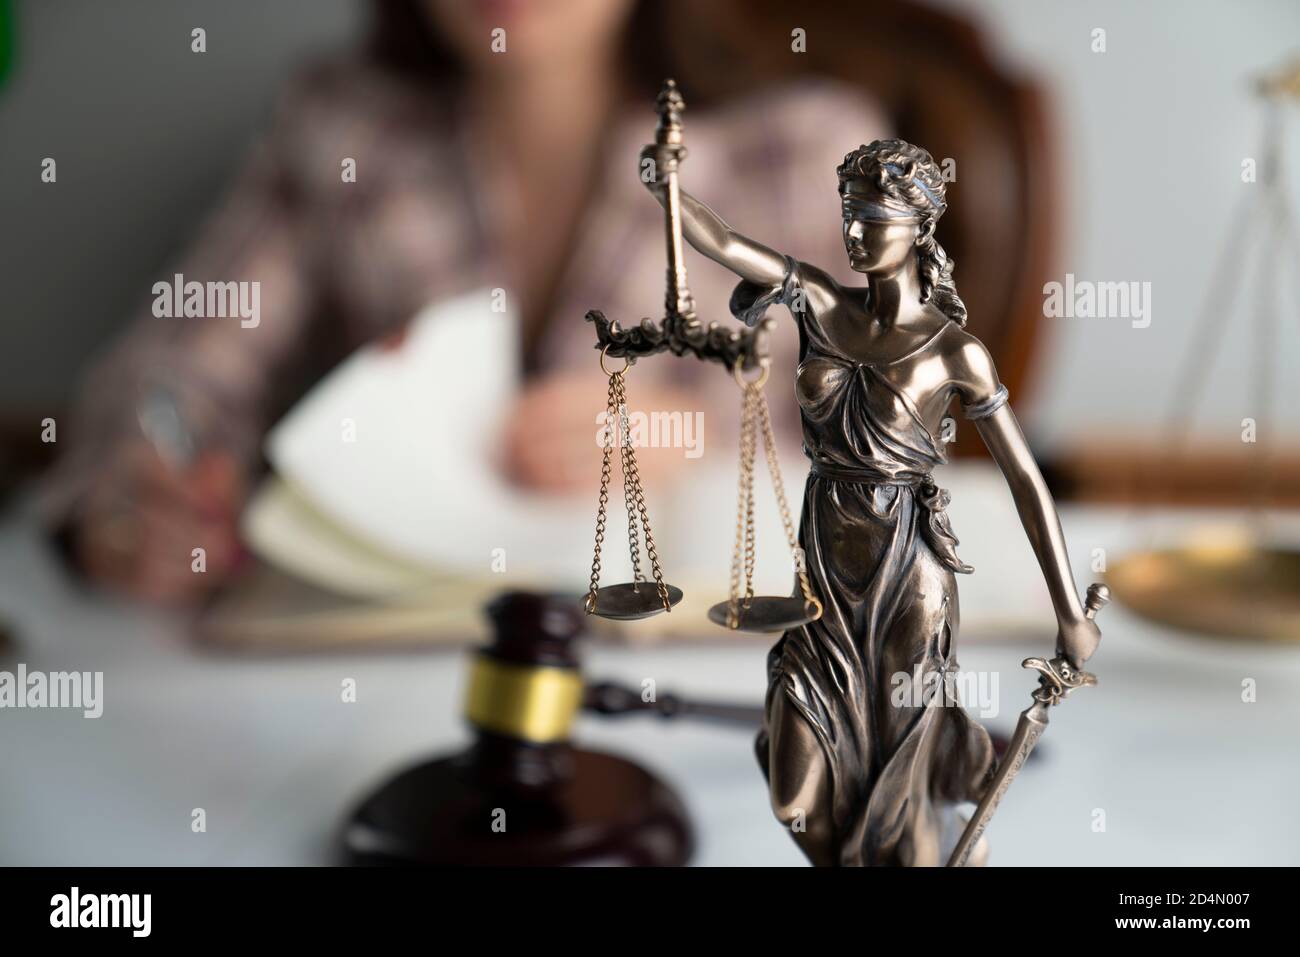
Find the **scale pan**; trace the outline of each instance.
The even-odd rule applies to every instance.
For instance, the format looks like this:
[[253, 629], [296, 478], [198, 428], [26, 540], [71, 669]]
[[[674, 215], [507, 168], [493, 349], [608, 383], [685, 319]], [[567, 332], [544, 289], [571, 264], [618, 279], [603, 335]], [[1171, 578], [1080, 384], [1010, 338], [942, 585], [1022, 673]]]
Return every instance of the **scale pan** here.
[[709, 608], [708, 617], [712, 622], [730, 630], [763, 633], [781, 632], [813, 621], [820, 617], [820, 609], [812, 609], [803, 597], [756, 596], [747, 602], [739, 602], [739, 625], [734, 629], [730, 628], [729, 621], [731, 602], [726, 600]]
[[1228, 545], [1198, 545], [1135, 553], [1115, 562], [1105, 576], [1117, 599], [1137, 614], [1156, 622], [1196, 633], [1224, 638], [1300, 642], [1300, 550], [1232, 544]]
[[[604, 586], [597, 590], [592, 614], [611, 620], [634, 620], [643, 619], [666, 611], [654, 581], [641, 581]], [[683, 592], [675, 586], [665, 585], [670, 606], [676, 606], [683, 598]]]

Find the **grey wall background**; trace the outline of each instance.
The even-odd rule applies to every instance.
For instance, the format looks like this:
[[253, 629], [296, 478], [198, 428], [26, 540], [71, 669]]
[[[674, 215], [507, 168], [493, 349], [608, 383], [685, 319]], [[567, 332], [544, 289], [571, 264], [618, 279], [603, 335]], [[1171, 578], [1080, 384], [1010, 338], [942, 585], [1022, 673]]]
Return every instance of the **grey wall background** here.
[[[1241, 159], [1259, 156], [1262, 110], [1250, 92], [1248, 78], [1300, 54], [1300, 3], [1290, 0], [1104, 0], [1077, 3], [1036, 0], [941, 0], [947, 7], [980, 13], [1000, 57], [1040, 77], [1052, 95], [1063, 157], [1064, 246], [1059, 271], [1090, 280], [1152, 282], [1153, 316], [1149, 329], [1135, 329], [1123, 320], [1053, 319], [1032, 422], [1035, 446], [1047, 450], [1068, 436], [1103, 430], [1137, 438], [1155, 436], [1163, 422], [1176, 368], [1187, 353], [1231, 214], [1246, 192], [1259, 187], [1241, 183]], [[1195, 422], [1199, 441], [1239, 443], [1241, 418], [1262, 415], [1251, 395], [1254, 309], [1243, 294], [1237, 308], [1220, 319], [1231, 324], [1222, 353], [1206, 358], [1205, 395]], [[1300, 248], [1283, 261], [1277, 353], [1276, 425], [1295, 442], [1300, 436], [1300, 392], [1295, 371], [1300, 365]], [[1300, 103], [1289, 109], [1288, 166], [1284, 173], [1293, 198], [1300, 195]], [[1092, 29], [1106, 29], [1107, 52], [1091, 52]]]
[[[363, 22], [358, 0], [166, 0], [16, 2], [17, 63], [0, 96], [0, 284], [3, 290], [1, 403], [29, 406], [63, 401], [84, 364], [131, 312], [148, 301], [147, 290], [221, 191], [267, 112], [278, 85], [304, 56], [344, 45]], [[1051, 447], [1056, 436], [1106, 428], [1147, 435], [1160, 423], [1174, 368], [1185, 352], [1232, 207], [1251, 186], [1240, 182], [1241, 159], [1258, 154], [1261, 111], [1249, 93], [1247, 77], [1300, 51], [1300, 4], [1290, 0], [1101, 0], [1087, 4], [1038, 0], [937, 0], [981, 18], [997, 54], [1044, 79], [1053, 97], [1062, 145], [1065, 239], [1060, 272], [1098, 281], [1150, 281], [1153, 288], [1153, 322], [1146, 330], [1122, 320], [1054, 320], [1031, 428], [1040, 447]], [[1206, 376], [1207, 400], [1199, 427], [1206, 437], [1234, 441], [1242, 416], [1259, 414], [1250, 395], [1250, 312], [1244, 303], [1224, 319], [1237, 335]], [[1293, 434], [1300, 422], [1293, 371], [1300, 363], [1300, 262], [1293, 252], [1285, 269], [1283, 332], [1277, 343], [1278, 402]], [[1292, 108], [1288, 180], [1300, 195], [1300, 110]], [[40, 161], [46, 155], [58, 159], [58, 187], [40, 183]], [[208, 53], [190, 53], [190, 29], [207, 28]], [[1107, 30], [1107, 52], [1091, 52], [1091, 30]]]
[[[221, 194], [269, 112], [278, 87], [305, 56], [344, 45], [362, 23], [362, 6], [353, 0], [32, 0], [15, 3], [16, 63], [0, 95], [0, 317], [4, 375], [0, 376], [0, 403], [30, 406], [66, 400], [81, 368], [127, 319], [150, 301], [149, 288]], [[57, 185], [40, 182], [41, 160], [48, 155], [57, 161]], [[196, 26], [207, 30], [207, 53], [191, 53], [191, 31]]]

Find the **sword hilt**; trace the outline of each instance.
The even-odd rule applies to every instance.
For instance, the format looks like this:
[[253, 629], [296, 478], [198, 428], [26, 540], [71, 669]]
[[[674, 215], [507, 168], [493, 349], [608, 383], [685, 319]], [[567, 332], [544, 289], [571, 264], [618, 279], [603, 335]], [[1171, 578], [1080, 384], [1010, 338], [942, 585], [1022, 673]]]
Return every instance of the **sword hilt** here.
[[1095, 686], [1097, 682], [1096, 676], [1091, 673], [1074, 668], [1063, 655], [1048, 660], [1037, 657], [1026, 658], [1022, 663], [1022, 667], [1040, 672], [1040, 687], [1033, 692], [1034, 698], [1046, 705], [1056, 705], [1072, 691], [1085, 686]]
[[[1027, 658], [1022, 663], [1022, 667], [1038, 671], [1040, 675], [1040, 686], [1033, 693], [1035, 699], [1045, 705], [1055, 705], [1077, 688], [1097, 685], [1096, 675], [1074, 667], [1063, 654], [1049, 660], [1036, 657]], [[1110, 600], [1110, 593], [1106, 584], [1094, 583], [1087, 589], [1084, 616], [1091, 621]]]
[[[1022, 712], [1006, 754], [981, 797], [975, 811], [948, 859], [947, 866], [954, 867], [966, 866], [996, 807], [1047, 726], [1050, 708], [1077, 688], [1098, 684], [1095, 675], [1077, 668], [1062, 654], [1049, 660], [1036, 657], [1024, 659], [1022, 666], [1039, 672], [1039, 687], [1033, 691], [1033, 703]], [[1085, 616], [1091, 620], [1110, 600], [1109, 589], [1103, 584], [1095, 583], [1088, 588], [1085, 603]]]
[[1095, 620], [1096, 614], [1110, 602], [1110, 589], [1103, 583], [1093, 583], [1087, 590], [1085, 602], [1085, 617]]

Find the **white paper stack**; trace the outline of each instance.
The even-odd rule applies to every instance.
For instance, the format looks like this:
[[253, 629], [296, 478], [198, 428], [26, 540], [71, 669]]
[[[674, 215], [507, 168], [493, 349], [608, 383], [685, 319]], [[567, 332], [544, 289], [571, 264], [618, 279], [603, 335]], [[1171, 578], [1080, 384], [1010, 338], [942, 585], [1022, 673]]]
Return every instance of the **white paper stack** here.
[[[504, 481], [497, 468], [502, 419], [514, 403], [519, 381], [517, 320], [493, 309], [488, 289], [428, 307], [416, 317], [399, 348], [364, 347], [324, 378], [268, 435], [266, 451], [275, 472], [255, 497], [244, 516], [244, 537], [263, 560], [324, 594], [342, 596], [354, 604], [306, 602], [296, 615], [293, 600], [270, 602], [263, 593], [220, 609], [221, 633], [250, 642], [332, 642], [402, 636], [402, 641], [475, 640], [482, 636], [481, 604], [494, 592], [520, 587], [583, 593], [591, 563], [596, 502], [526, 493]], [[688, 462], [676, 496], [650, 487], [645, 491], [666, 578], [687, 596], [672, 614], [605, 630], [630, 638], [681, 636], [742, 640], [706, 622], [707, 609], [727, 595], [735, 516], [736, 466], [733, 455], [711, 454]], [[1005, 487], [991, 466], [951, 466], [938, 477], [954, 493], [951, 513], [964, 560], [977, 566], [976, 576], [959, 578], [965, 629], [1023, 637], [1027, 625], [1047, 630], [1052, 620], [1043, 585]], [[754, 585], [759, 592], [790, 594], [792, 560], [765, 473], [756, 475], [758, 560]], [[602, 584], [630, 578], [620, 489], [612, 488]], [[800, 456], [781, 461], [792, 506], [797, 509], [808, 464]], [[606, 397], [593, 393], [592, 472], [601, 463], [594, 418]]]

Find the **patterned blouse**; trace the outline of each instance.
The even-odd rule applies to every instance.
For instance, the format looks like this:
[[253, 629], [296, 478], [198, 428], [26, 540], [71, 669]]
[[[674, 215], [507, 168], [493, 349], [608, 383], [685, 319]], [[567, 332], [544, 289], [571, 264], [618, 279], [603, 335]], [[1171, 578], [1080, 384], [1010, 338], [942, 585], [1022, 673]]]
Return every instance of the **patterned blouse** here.
[[[319, 376], [354, 348], [397, 331], [428, 303], [479, 288], [501, 287], [504, 270], [486, 232], [482, 190], [456, 105], [433, 90], [408, 86], [354, 61], [340, 61], [301, 75], [282, 96], [269, 131], [255, 147], [244, 170], [183, 258], [157, 278], [170, 284], [178, 272], [186, 282], [260, 282], [260, 322], [245, 329], [237, 319], [159, 318], [154, 313], [154, 293], [143, 290], [141, 314], [87, 378], [65, 439], [67, 451], [46, 487], [45, 505], [52, 518], [66, 515], [90, 484], [103, 478], [104, 453], [129, 434], [138, 434], [141, 396], [161, 383], [200, 442], [227, 448], [253, 472], [260, 466], [260, 442], [267, 429]], [[879, 114], [860, 95], [830, 81], [806, 81], [685, 115], [689, 157], [683, 168], [682, 185], [744, 233], [847, 279], [835, 169], [847, 150], [887, 134]], [[593, 307], [625, 323], [662, 315], [664, 287], [663, 212], [636, 177], [636, 156], [653, 135], [654, 112], [647, 107], [624, 114], [607, 143], [607, 154], [530, 366], [538, 374], [566, 368], [597, 368], [593, 329], [582, 318]], [[695, 362], [663, 360], [640, 365], [637, 378], [655, 376], [700, 393], [709, 429], [724, 429], [739, 414], [735, 385], [721, 369], [702, 370]], [[689, 279], [701, 320], [733, 323], [727, 307], [735, 276], [688, 251]], [[775, 381], [793, 382], [798, 340], [793, 322], [782, 322], [774, 339]], [[774, 400], [778, 429], [798, 435], [793, 402]], [[347, 156], [356, 160], [356, 182], [343, 182], [340, 165]], [[593, 404], [604, 394], [593, 386]]]

